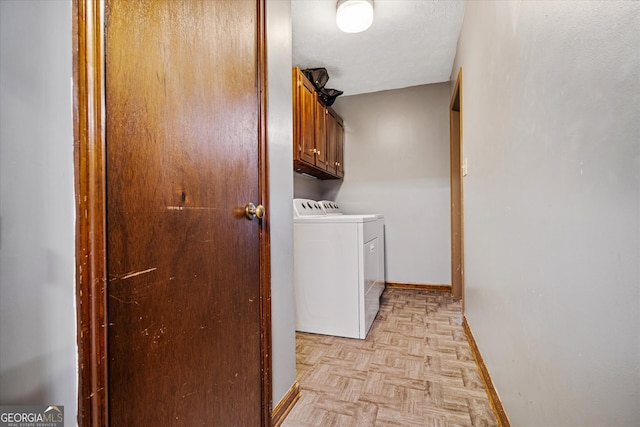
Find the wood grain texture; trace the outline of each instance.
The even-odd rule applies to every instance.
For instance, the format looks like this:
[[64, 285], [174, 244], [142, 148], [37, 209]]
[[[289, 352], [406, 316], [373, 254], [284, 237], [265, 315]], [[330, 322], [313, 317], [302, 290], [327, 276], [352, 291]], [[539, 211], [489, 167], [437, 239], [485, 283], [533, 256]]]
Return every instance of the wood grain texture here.
[[345, 131], [344, 124], [342, 118], [338, 116], [337, 118], [336, 125], [336, 174], [339, 178], [343, 178], [345, 174], [344, 163], [344, 155], [345, 135]]
[[73, 68], [74, 92], [73, 96], [74, 114], [74, 160], [76, 219], [76, 286], [78, 345], [78, 425], [83, 426], [104, 426], [109, 424], [107, 403], [108, 385], [106, 354], [107, 343], [106, 324], [106, 271], [105, 186], [104, 165], [105, 161], [104, 54], [104, 20], [100, 4], [91, 0], [74, 0], [73, 5]]
[[314, 151], [316, 147], [315, 118], [317, 101], [314, 87], [298, 68], [294, 68], [292, 72], [293, 76], [294, 140], [294, 159], [298, 160], [303, 164], [315, 165], [316, 159]]
[[267, 101], [268, 89], [267, 85], [268, 73], [267, 67], [266, 2], [262, 0], [257, 0], [257, 87], [259, 95], [259, 112], [258, 137], [259, 151], [258, 155], [259, 175], [259, 199], [265, 210], [265, 216], [261, 222], [260, 233], [260, 336], [261, 402], [262, 426], [269, 426], [271, 422], [273, 402], [272, 397], [272, 325], [271, 276], [270, 201], [268, 144]]
[[484, 383], [494, 412], [500, 427], [511, 427], [506, 413], [484, 362], [467, 320], [464, 316], [462, 325], [468, 340], [475, 360], [482, 377]]
[[386, 287], [393, 289], [405, 289], [424, 290], [437, 291], [446, 293], [451, 294], [451, 286], [443, 284], [421, 284], [415, 283], [393, 282], [386, 282]]
[[272, 412], [271, 423], [272, 427], [279, 427], [282, 423], [288, 414], [293, 408], [296, 403], [299, 399], [301, 395], [299, 382], [295, 381], [294, 383], [282, 399], [274, 408]]
[[[73, 20], [74, 136], [75, 188], [77, 217], [76, 233], [78, 332], [79, 362], [78, 424], [82, 426], [119, 425], [109, 420], [107, 354], [106, 242], [105, 165], [105, 78], [104, 15], [103, 4], [88, 0], [73, 0]], [[262, 425], [269, 425], [271, 404], [270, 283], [268, 222], [264, 221], [260, 231], [260, 256], [261, 358], [262, 386], [256, 388], [262, 391]], [[258, 49], [258, 77], [256, 85], [260, 94], [259, 123], [258, 129], [260, 148], [260, 192], [263, 206], [268, 203], [266, 144], [266, 83], [264, 21], [264, 1], [258, 1], [257, 37]], [[156, 271], [149, 269], [125, 273], [120, 279], [131, 279]], [[180, 198], [187, 200], [181, 191]]]
[[324, 107], [317, 102], [317, 96], [313, 95], [316, 97], [316, 101], [314, 105], [315, 119], [312, 125], [315, 132], [315, 166], [320, 169], [327, 171], [327, 137], [328, 129], [326, 116], [329, 112]]
[[244, 204], [267, 197], [265, 176], [259, 168], [266, 165], [265, 126], [262, 106], [265, 92], [260, 23], [264, 2], [227, 0], [154, 2], [113, 0], [106, 2], [106, 29], [107, 171], [109, 290], [109, 401], [111, 425], [267, 425], [270, 417], [270, 326], [267, 224], [245, 219]]
[[443, 292], [451, 295], [451, 285], [439, 285], [431, 283], [415, 283], [393, 282], [386, 282], [386, 287], [392, 289], [410, 289], [428, 291], [432, 291]]
[[460, 68], [454, 88], [450, 105], [450, 184], [451, 216], [451, 253], [452, 295], [463, 299], [463, 313], [464, 311], [464, 238], [463, 215], [463, 179], [461, 167], [462, 163], [462, 71]]
[[491, 408], [486, 391], [461, 325], [461, 310], [460, 301], [443, 292], [405, 289], [386, 289], [382, 297], [380, 311], [366, 339], [360, 340], [302, 333], [298, 333], [296, 338], [298, 379], [303, 395], [281, 426], [286, 427], [330, 426], [463, 426], [496, 426], [497, 422]]
[[292, 74], [293, 94], [293, 147], [294, 171], [306, 173], [319, 179], [336, 179], [344, 176], [343, 158], [344, 136], [344, 125], [342, 120], [333, 109], [320, 103], [314, 86], [299, 68], [293, 68]]
[[328, 173], [332, 175], [337, 175], [337, 152], [336, 154], [337, 146], [337, 120], [335, 111], [327, 107], [323, 109], [325, 112], [325, 126], [326, 148], [326, 168]]

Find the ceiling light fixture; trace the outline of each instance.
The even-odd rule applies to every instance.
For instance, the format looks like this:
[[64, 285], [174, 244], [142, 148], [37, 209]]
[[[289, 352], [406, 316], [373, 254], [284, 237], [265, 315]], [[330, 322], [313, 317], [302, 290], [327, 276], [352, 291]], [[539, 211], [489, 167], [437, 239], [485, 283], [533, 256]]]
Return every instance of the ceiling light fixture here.
[[343, 32], [350, 33], [356, 33], [364, 31], [370, 27], [373, 21], [373, 0], [339, 0], [337, 3], [337, 8], [336, 21], [338, 26]]

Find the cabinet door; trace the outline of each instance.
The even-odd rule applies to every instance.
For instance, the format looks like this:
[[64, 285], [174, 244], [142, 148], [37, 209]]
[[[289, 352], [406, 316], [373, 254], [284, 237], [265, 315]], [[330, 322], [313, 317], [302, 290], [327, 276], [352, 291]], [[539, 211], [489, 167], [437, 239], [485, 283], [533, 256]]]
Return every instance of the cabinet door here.
[[337, 175], [337, 163], [338, 165], [337, 156], [337, 118], [335, 113], [333, 110], [325, 109], [326, 136], [327, 166], [326, 171], [333, 175]]
[[327, 170], [327, 149], [326, 151], [327, 126], [326, 122], [327, 110], [324, 106], [319, 103], [315, 104], [315, 156], [316, 154], [315, 162], [315, 166], [323, 170]]
[[315, 113], [317, 101], [314, 87], [304, 76], [299, 69], [294, 69], [294, 139], [294, 159], [300, 160], [311, 165], [315, 165]]
[[344, 137], [345, 133], [343, 121], [338, 117], [336, 121], [336, 175], [341, 178], [344, 177]]

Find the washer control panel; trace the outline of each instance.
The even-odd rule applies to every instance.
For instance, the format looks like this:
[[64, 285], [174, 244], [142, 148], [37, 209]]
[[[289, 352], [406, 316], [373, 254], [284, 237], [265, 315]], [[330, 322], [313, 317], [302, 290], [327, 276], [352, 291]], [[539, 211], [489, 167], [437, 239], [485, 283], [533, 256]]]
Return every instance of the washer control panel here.
[[326, 213], [322, 206], [319, 202], [309, 199], [294, 199], [293, 202], [294, 214], [294, 218], [304, 217], [309, 216], [326, 216]]
[[341, 208], [340, 207], [336, 202], [325, 200], [319, 202], [322, 207], [326, 213], [327, 215], [331, 215], [342, 214]]

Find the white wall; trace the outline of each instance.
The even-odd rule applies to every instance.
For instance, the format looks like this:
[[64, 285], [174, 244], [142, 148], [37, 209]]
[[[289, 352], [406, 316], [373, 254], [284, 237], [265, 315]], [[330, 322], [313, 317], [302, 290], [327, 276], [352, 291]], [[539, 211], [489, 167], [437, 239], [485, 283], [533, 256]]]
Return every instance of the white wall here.
[[345, 177], [343, 181], [328, 181], [324, 183], [325, 197], [338, 201], [348, 213], [383, 213], [385, 218], [386, 281], [425, 284], [450, 284], [450, 249], [449, 116], [450, 84], [442, 83], [338, 98], [334, 107], [343, 118], [345, 125]]
[[71, 79], [72, 75], [71, 1], [13, 1], [1, 0], [0, 5], [0, 404], [43, 405], [64, 405], [68, 425], [74, 424], [77, 410], [77, 361], [75, 307], [75, 231]]
[[268, 87], [268, 122], [270, 209], [268, 214], [271, 237], [272, 347], [273, 391], [273, 403], [275, 407], [296, 380], [295, 329], [295, 312], [293, 291], [293, 230], [292, 207], [293, 190], [292, 163], [292, 97], [291, 74], [292, 65], [291, 52], [292, 48], [291, 33], [291, 8], [290, 1], [268, 0], [266, 5], [267, 23]]
[[469, 163], [469, 174], [464, 181], [466, 315], [513, 426], [640, 426], [640, 2], [489, 2], [471, 1], [467, 6], [453, 76], [463, 67], [463, 149]]

